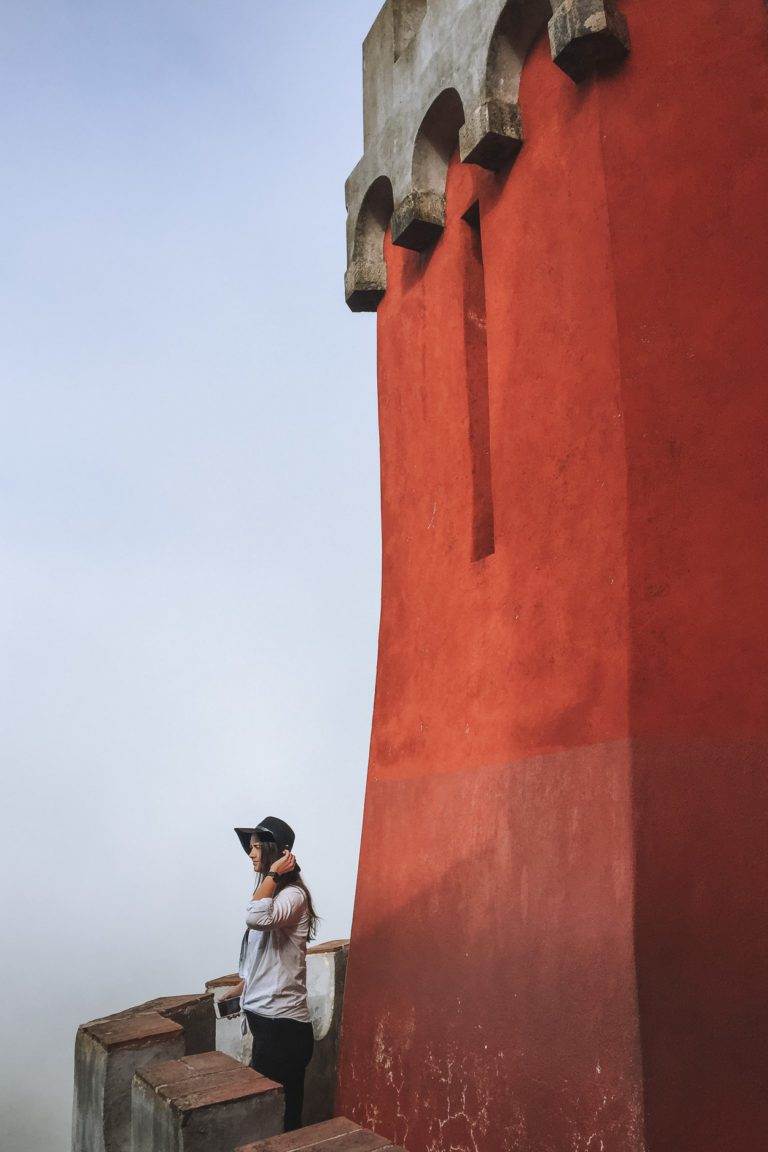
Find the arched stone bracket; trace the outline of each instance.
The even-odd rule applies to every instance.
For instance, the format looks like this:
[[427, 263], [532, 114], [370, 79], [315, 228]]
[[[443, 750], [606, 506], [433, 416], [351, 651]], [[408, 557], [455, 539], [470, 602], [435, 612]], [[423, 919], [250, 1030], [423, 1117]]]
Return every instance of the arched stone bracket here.
[[424, 251], [436, 242], [445, 227], [445, 189], [450, 158], [457, 146], [460, 130], [466, 120], [462, 100], [455, 88], [449, 88], [442, 91], [429, 107], [416, 134], [413, 150], [411, 188], [396, 206], [392, 221], [392, 240], [395, 245], [417, 251]]
[[521, 113], [517, 104], [496, 99], [489, 99], [482, 104], [468, 117], [459, 134], [460, 158], [462, 162], [476, 165], [492, 171], [498, 171], [516, 158], [523, 144], [523, 134]]
[[384, 256], [384, 237], [393, 213], [393, 196], [391, 184], [387, 177], [379, 176], [369, 187], [364, 197], [357, 219], [348, 218], [348, 227], [354, 226], [351, 238], [351, 254], [345, 278], [345, 295], [348, 306], [355, 312], [376, 311], [387, 285], [387, 272]]
[[462, 160], [496, 172], [514, 161], [524, 141], [517, 96], [525, 58], [537, 36], [548, 26], [553, 62], [576, 83], [599, 67], [622, 60], [630, 50], [627, 23], [612, 0], [395, 0], [386, 0], [364, 42], [364, 155], [347, 181], [347, 267], [344, 293], [353, 311], [375, 311], [387, 287], [382, 240], [391, 220], [394, 244], [422, 252], [438, 239], [445, 225], [445, 179], [450, 156], [457, 145]]
[[395, 245], [415, 251], [424, 251], [436, 242], [445, 227], [445, 197], [442, 193], [413, 191], [400, 202], [395, 209], [392, 221], [392, 240]]
[[598, 68], [620, 63], [630, 52], [630, 41], [627, 20], [610, 0], [563, 0], [554, 10], [549, 26], [549, 33], [552, 59], [574, 82], [579, 83]]

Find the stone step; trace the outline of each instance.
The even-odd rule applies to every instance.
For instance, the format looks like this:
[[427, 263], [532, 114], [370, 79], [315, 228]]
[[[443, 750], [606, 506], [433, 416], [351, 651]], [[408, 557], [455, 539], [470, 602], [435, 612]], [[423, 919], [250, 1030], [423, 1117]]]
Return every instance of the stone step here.
[[130, 1015], [146, 1011], [155, 1011], [164, 1017], [177, 1023], [184, 1029], [185, 1055], [208, 1052], [214, 1049], [216, 1024], [213, 993], [206, 990], [205, 993], [176, 996], [167, 996], [154, 999], [117, 1015]]
[[373, 1152], [405, 1152], [403, 1148], [396, 1147], [387, 1138], [366, 1130], [344, 1117], [337, 1117], [330, 1120], [254, 1142], [238, 1148], [236, 1152]]
[[265, 1138], [283, 1132], [284, 1094], [282, 1086], [266, 1078], [221, 1052], [209, 1052], [174, 1060], [155, 1062], [140, 1069], [133, 1079], [131, 1152], [230, 1152], [245, 1141]]

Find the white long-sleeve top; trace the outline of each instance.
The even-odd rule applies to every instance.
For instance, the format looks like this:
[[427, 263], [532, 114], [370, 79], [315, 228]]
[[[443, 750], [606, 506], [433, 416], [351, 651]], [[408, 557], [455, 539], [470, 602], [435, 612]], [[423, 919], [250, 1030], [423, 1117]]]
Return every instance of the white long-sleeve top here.
[[241, 1002], [243, 1008], [263, 1016], [289, 1018], [304, 1022], [311, 1021], [307, 1005], [306, 972], [306, 952], [309, 927], [309, 915], [306, 894], [299, 888], [291, 884], [271, 898], [250, 901], [246, 914], [248, 937], [239, 968], [239, 975], [246, 982]]

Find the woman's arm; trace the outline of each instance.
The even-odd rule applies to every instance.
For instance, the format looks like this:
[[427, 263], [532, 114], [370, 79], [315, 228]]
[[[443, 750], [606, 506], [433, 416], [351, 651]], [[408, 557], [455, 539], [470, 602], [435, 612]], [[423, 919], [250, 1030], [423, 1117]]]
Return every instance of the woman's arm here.
[[[257, 887], [247, 910], [246, 923], [249, 929], [267, 931], [275, 927], [286, 927], [299, 921], [302, 914], [305, 900], [303, 892], [299, 888], [290, 887], [284, 890], [275, 898], [277, 891], [277, 882], [268, 874]], [[281, 875], [293, 871], [295, 867], [295, 856], [286, 850], [281, 858], [270, 870]]]
[[247, 910], [246, 923], [251, 930], [266, 931], [275, 928], [289, 927], [299, 922], [304, 912], [306, 904], [304, 893], [296, 887], [289, 887], [278, 894], [275, 898], [265, 897], [252, 901]]

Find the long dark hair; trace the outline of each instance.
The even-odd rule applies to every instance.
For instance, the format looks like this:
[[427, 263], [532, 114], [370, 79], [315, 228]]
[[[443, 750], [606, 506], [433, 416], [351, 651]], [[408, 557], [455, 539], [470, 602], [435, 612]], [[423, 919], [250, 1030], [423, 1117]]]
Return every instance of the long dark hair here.
[[[298, 868], [293, 871], [282, 875], [277, 882], [277, 893], [292, 885], [301, 889], [306, 897], [309, 916], [309, 925], [308, 940], [313, 940], [316, 936], [320, 918], [315, 910], [311, 894], [307, 886], [301, 877]], [[260, 841], [259, 846], [261, 851], [260, 874], [262, 878], [266, 875], [275, 863], [282, 857], [283, 851], [274, 841]]]

